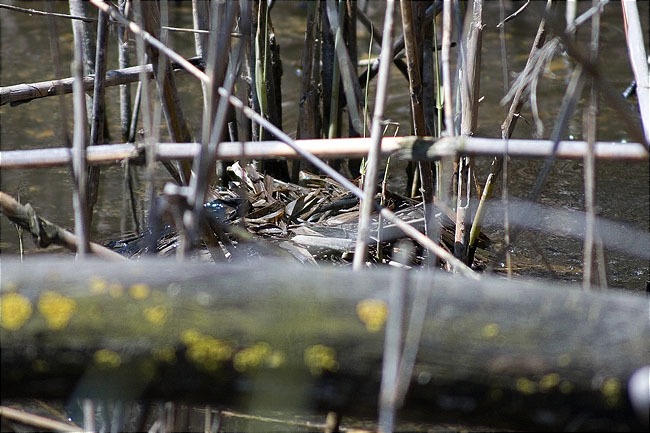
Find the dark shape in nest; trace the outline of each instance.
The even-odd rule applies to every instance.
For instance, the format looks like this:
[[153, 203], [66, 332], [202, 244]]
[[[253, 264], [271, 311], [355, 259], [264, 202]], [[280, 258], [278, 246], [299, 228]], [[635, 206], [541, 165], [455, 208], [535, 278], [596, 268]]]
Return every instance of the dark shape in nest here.
[[[218, 197], [204, 204], [204, 215], [219, 242], [219, 246], [210, 248], [203, 244], [193, 253], [193, 257], [205, 260], [209, 253], [214, 261], [241, 259], [249, 260], [265, 256], [293, 257], [303, 263], [321, 263], [328, 262], [343, 265], [349, 264], [353, 256], [358, 227], [359, 199], [325, 177], [305, 174], [301, 185], [284, 182], [254, 173], [259, 179], [256, 183], [236, 182], [231, 184], [228, 190], [213, 192]], [[175, 254], [180, 238], [176, 229], [167, 223], [160, 230], [156, 240], [151, 228], [142, 233], [107, 243], [106, 246], [128, 257], [137, 258], [145, 254], [168, 256]], [[385, 221], [380, 225], [376, 217], [370, 231], [369, 260], [372, 264], [391, 260], [393, 244], [405, 238], [403, 231]], [[422, 203], [384, 189], [384, 205], [392, 210], [404, 221], [424, 232], [424, 215]], [[447, 213], [436, 209], [435, 216], [440, 226], [441, 244], [451, 252], [454, 247], [454, 222]], [[475, 268], [483, 268], [488, 261], [483, 253], [491, 241], [481, 233], [478, 243], [479, 252], [474, 263]], [[413, 265], [418, 265], [425, 262], [423, 249], [417, 248]], [[243, 191], [244, 198], [234, 193], [247, 185], [248, 189]]]

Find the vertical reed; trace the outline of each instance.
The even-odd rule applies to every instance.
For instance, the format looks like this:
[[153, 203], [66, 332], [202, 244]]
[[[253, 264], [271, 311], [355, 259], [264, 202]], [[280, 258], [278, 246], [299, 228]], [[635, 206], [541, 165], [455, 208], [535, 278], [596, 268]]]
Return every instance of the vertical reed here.
[[[483, 22], [482, 17], [483, 0], [473, 0], [472, 7], [471, 22], [467, 27], [468, 31], [465, 48], [461, 53], [461, 107], [462, 105], [460, 132], [462, 136], [471, 136], [475, 134], [478, 116], [478, 100], [480, 93], [480, 78], [482, 35]], [[470, 252], [469, 243], [472, 212], [474, 205], [471, 195], [471, 187], [473, 176], [473, 164], [470, 157], [466, 156], [459, 159], [455, 238], [455, 256], [470, 266], [473, 260], [473, 256]], [[465, 43], [462, 39], [461, 46]]]
[[[587, 152], [584, 157], [584, 181], [585, 203], [585, 228], [583, 270], [583, 288], [588, 289], [596, 284], [602, 287], [606, 286], [605, 263], [596, 259], [595, 249], [602, 251], [602, 244], [597, 240], [595, 207], [596, 203], [596, 163], [594, 153], [594, 144], [597, 139], [598, 91], [598, 89], [592, 77], [591, 79], [588, 105], [584, 114], [584, 122], [585, 138], [588, 144]], [[595, 63], [598, 59], [600, 27], [600, 14], [596, 13], [592, 16], [591, 27], [590, 60]], [[600, 272], [594, 274], [594, 263]], [[591, 2], [597, 7], [598, 0]]]
[[[242, 44], [241, 40], [237, 41], [236, 50], [230, 57], [231, 45], [231, 32], [235, 21], [238, 4], [233, 2], [220, 3], [214, 2], [212, 7], [207, 72], [210, 84], [207, 88], [208, 94], [208, 103], [203, 115], [202, 145], [199, 155], [194, 158], [193, 175], [190, 181], [187, 196], [187, 200], [192, 212], [187, 212], [184, 220], [186, 224], [191, 220], [191, 237], [193, 246], [198, 246], [199, 233], [206, 244], [215, 245], [214, 236], [210, 230], [206, 230], [203, 220], [203, 204], [208, 198], [208, 191], [214, 179], [217, 152], [219, 143], [223, 140], [226, 129], [227, 115], [229, 110], [228, 97], [221, 98], [218, 91], [221, 86], [228, 92], [228, 96], [232, 93], [239, 68], [239, 60]], [[221, 59], [231, 58], [233, 62], [229, 64]], [[193, 219], [188, 219], [188, 215], [193, 215]]]
[[[493, 159], [489, 173], [484, 185], [482, 193], [475, 215], [470, 234], [469, 245], [471, 255], [475, 250], [478, 237], [485, 214], [485, 207], [488, 200], [492, 197], [497, 179], [506, 163], [506, 155]], [[525, 102], [524, 95], [530, 86], [530, 81], [522, 81], [515, 92], [505, 119], [501, 126], [501, 134], [506, 143], [513, 133], [520, 115], [521, 110]], [[545, 43], [547, 34], [546, 23], [546, 18], [542, 17], [524, 69], [526, 71], [533, 68], [535, 59]], [[505, 241], [504, 252], [507, 264], [506, 268], [509, 275], [511, 271], [510, 260], [510, 243], [511, 239], [509, 227], [507, 207], [507, 173], [504, 173], [504, 183], [503, 198], [506, 205], [506, 221], [504, 221], [505, 231]], [[547, 0], [546, 10], [550, 10], [551, 0]], [[503, 78], [507, 78], [505, 72]]]
[[[421, 28], [423, 24], [423, 9], [419, 5], [414, 9], [412, 0], [402, 0], [400, 3], [402, 20], [402, 24], [405, 47], [409, 85], [411, 116], [411, 130], [413, 135], [422, 136], [431, 134], [426, 127], [422, 78], [423, 48], [422, 37], [418, 37], [419, 31], [416, 32], [416, 28]], [[432, 162], [418, 162], [418, 170], [422, 199], [424, 207], [424, 213], [426, 217], [425, 232], [428, 236], [432, 236], [432, 212], [429, 212], [429, 207], [433, 204], [434, 196], [434, 184]]]
[[[209, 2], [206, 0], [192, 0], [192, 8], [193, 28], [196, 30], [208, 30], [210, 21], [210, 11]], [[207, 62], [207, 57], [206, 52], [208, 45], [208, 35], [201, 33], [195, 33], [194, 35], [196, 55], [202, 58], [205, 64]], [[207, 110], [209, 98], [207, 88], [205, 84], [201, 83], [203, 96], [204, 110]]]
[[353, 269], [358, 270], [364, 266], [366, 258], [370, 223], [370, 216], [374, 206], [374, 198], [377, 186], [376, 182], [378, 169], [379, 151], [383, 132], [384, 110], [388, 95], [387, 91], [392, 60], [392, 47], [395, 6], [393, 0], [387, 0], [380, 57], [380, 67], [375, 100], [373, 117], [371, 127], [371, 136], [372, 144], [368, 154], [365, 181], [363, 191], [363, 197], [360, 202], [359, 223], [353, 263]]
[[[107, 67], [106, 64], [108, 33], [108, 15], [100, 10], [98, 14], [97, 33], [95, 67], [95, 83], [92, 101], [90, 133], [90, 139], [89, 146], [105, 143], [105, 86], [104, 86]], [[97, 166], [91, 166], [88, 170], [88, 205], [89, 207], [88, 214], [91, 221], [94, 207], [97, 201], [100, 177], [100, 168]]]
[[89, 251], [89, 242], [90, 236], [87, 199], [87, 168], [86, 159], [87, 131], [86, 102], [82, 79], [83, 73], [83, 49], [81, 37], [74, 37], [74, 59], [72, 67], [72, 74], [75, 78], [73, 86], [74, 116], [73, 155], [73, 204], [75, 219], [75, 233], [78, 238], [77, 249], [78, 256], [84, 258]]
[[[157, 49], [147, 44], [146, 51], [153, 66], [154, 74], [160, 96], [163, 114], [164, 114], [170, 136], [172, 141], [185, 143], [193, 141], [180, 104], [174, 77], [167, 57]], [[148, 33], [159, 39], [161, 34], [161, 14], [157, 2], [141, 1], [141, 5], [144, 28]], [[190, 176], [190, 163], [182, 163], [179, 175], [180, 184], [188, 184]]]

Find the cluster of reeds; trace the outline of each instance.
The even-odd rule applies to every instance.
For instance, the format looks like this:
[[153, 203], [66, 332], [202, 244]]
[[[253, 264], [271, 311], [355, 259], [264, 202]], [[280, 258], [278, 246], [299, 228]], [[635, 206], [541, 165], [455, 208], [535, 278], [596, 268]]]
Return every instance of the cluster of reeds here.
[[[74, 34], [74, 77], [70, 82], [53, 85], [54, 93], [74, 92], [74, 136], [64, 136], [73, 154], [76, 250], [81, 257], [89, 251], [89, 226], [98, 192], [100, 166], [88, 163], [89, 148], [106, 143], [104, 87], [120, 84], [121, 142], [135, 143], [139, 124], [143, 126], [140, 149], [144, 149], [147, 223], [134, 218], [135, 231], [161, 224], [156, 220], [171, 214], [182, 234], [180, 253], [222, 241], [206, 221], [204, 203], [211, 200], [227, 175], [218, 158], [223, 143], [280, 140], [302, 158], [291, 161], [271, 155], [261, 161], [258, 171], [271, 178], [298, 183], [299, 171], [307, 165], [331, 177], [360, 200], [358, 233], [353, 265], [356, 270], [366, 263], [371, 215], [376, 211], [425, 248], [430, 265], [441, 260], [448, 267], [470, 274], [488, 199], [492, 196], [496, 180], [504, 176], [503, 201], [507, 202], [507, 147], [523, 105], [530, 99], [535, 114], [536, 82], [543, 68], [561, 44], [576, 66], [551, 136], [552, 148], [528, 198], [535, 202], [545, 183], [585, 82], [591, 85], [586, 134], [585, 170], [586, 198], [585, 282], [591, 285], [594, 248], [594, 168], [595, 118], [599, 91], [612, 104], [621, 104], [598, 68], [598, 18], [606, 2], [599, 1], [576, 19], [575, 11], [567, 15], [567, 25], [558, 17], [555, 5], [549, 0], [524, 70], [503, 101], [510, 106], [502, 126], [503, 153], [496, 155], [486, 180], [477, 179], [471, 155], [459, 153], [433, 160], [413, 159], [408, 182], [409, 193], [423, 202], [425, 220], [424, 233], [413, 228], [376, 200], [380, 171], [381, 146], [386, 124], [384, 116], [389, 82], [400, 79], [409, 84], [410, 135], [464, 139], [476, 134], [480, 92], [483, 1], [386, 1], [381, 26], [367, 15], [378, 4], [348, 0], [306, 1], [305, 37], [301, 61], [300, 96], [296, 140], [282, 130], [282, 60], [274, 29], [273, 2], [192, 0], [196, 58], [188, 60], [169, 48], [170, 28], [168, 1], [119, 1], [117, 6], [98, 0], [69, 2]], [[643, 58], [635, 7], [624, 3], [631, 59], [637, 76], [642, 119], [646, 130], [624, 115], [630, 135], [639, 143], [647, 142], [648, 114], [643, 107], [647, 99], [647, 65]], [[333, 139], [343, 137], [370, 137], [364, 159], [332, 158], [325, 162], [298, 144], [301, 139]], [[193, 137], [178, 97], [174, 68], [181, 68], [202, 83], [203, 105], [200, 136]], [[154, 188], [160, 156], [162, 124], [173, 143], [187, 143], [193, 159], [162, 161], [173, 181], [161, 192]], [[441, 247], [435, 213], [454, 213], [455, 229], [453, 248]], [[120, 67], [124, 74], [106, 74], [107, 41], [111, 34], [118, 37]], [[586, 49], [575, 44], [574, 31], [591, 21], [592, 45]], [[495, 261], [505, 258], [518, 231], [509, 231], [506, 211], [506, 245]], [[525, 11], [528, 2], [507, 18], [502, 4], [502, 26]], [[364, 28], [371, 46], [360, 47], [357, 30]], [[130, 94], [128, 82], [139, 81], [135, 96]], [[404, 77], [389, 77], [394, 64]], [[129, 50], [128, 39], [135, 40], [135, 50]], [[369, 84], [376, 79], [373, 99]], [[2, 102], [17, 102], [15, 94]], [[364, 66], [359, 66], [361, 57], [369, 57]], [[242, 158], [242, 167], [251, 161]]]

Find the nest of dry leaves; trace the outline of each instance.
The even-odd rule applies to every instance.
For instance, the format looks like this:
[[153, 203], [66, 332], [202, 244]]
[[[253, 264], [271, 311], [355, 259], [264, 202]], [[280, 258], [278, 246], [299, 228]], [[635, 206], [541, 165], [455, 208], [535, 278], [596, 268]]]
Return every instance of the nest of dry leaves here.
[[[300, 172], [298, 184], [281, 181], [258, 172], [253, 164], [242, 166], [237, 162], [227, 168], [231, 178], [227, 188], [211, 191], [213, 199], [204, 205], [210, 233], [203, 232], [199, 248], [192, 251], [190, 255], [201, 260], [226, 261], [241, 259], [250, 260], [261, 257], [292, 257], [300, 262], [312, 264], [329, 263], [344, 265], [352, 263], [358, 229], [359, 201], [355, 196], [330, 178], [304, 171]], [[165, 256], [177, 254], [184, 241], [177, 224], [170, 223], [155, 231], [150, 228], [147, 232], [109, 243], [109, 247], [131, 258], [137, 258], [147, 253]], [[397, 227], [379, 218], [375, 212], [370, 233], [368, 264], [391, 263], [396, 243], [407, 237]], [[404, 221], [424, 231], [424, 215], [422, 203], [391, 191], [384, 185], [380, 185], [376, 200], [393, 211]], [[454, 224], [447, 212], [437, 212], [436, 216], [441, 232], [441, 245], [449, 250], [453, 249], [453, 236]], [[424, 263], [423, 251], [416, 246], [413, 266]], [[478, 247], [485, 248], [490, 241], [483, 236]], [[479, 257], [479, 263], [486, 259]]]

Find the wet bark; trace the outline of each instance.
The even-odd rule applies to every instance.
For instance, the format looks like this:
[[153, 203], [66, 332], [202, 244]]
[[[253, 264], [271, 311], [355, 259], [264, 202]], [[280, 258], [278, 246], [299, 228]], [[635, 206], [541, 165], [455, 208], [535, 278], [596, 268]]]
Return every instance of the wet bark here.
[[[376, 410], [391, 273], [384, 269], [352, 273], [344, 269], [318, 269], [278, 262], [220, 265], [144, 261], [112, 266], [104, 262], [42, 261], [25, 265], [4, 259], [2, 279], [2, 397], [138, 399], [204, 402], [236, 406], [254, 395], [280, 406], [298, 396], [303, 407], [338, 411], [350, 416], [375, 416]], [[407, 273], [407, 305], [426, 302], [427, 310], [409, 391], [399, 416], [402, 420], [472, 424], [504, 428], [542, 430], [613, 430], [642, 428], [627, 395], [628, 378], [646, 363], [649, 349], [648, 298], [621, 292], [596, 293], [526, 281], [503, 281], [486, 277], [477, 282], [438, 273]]]

